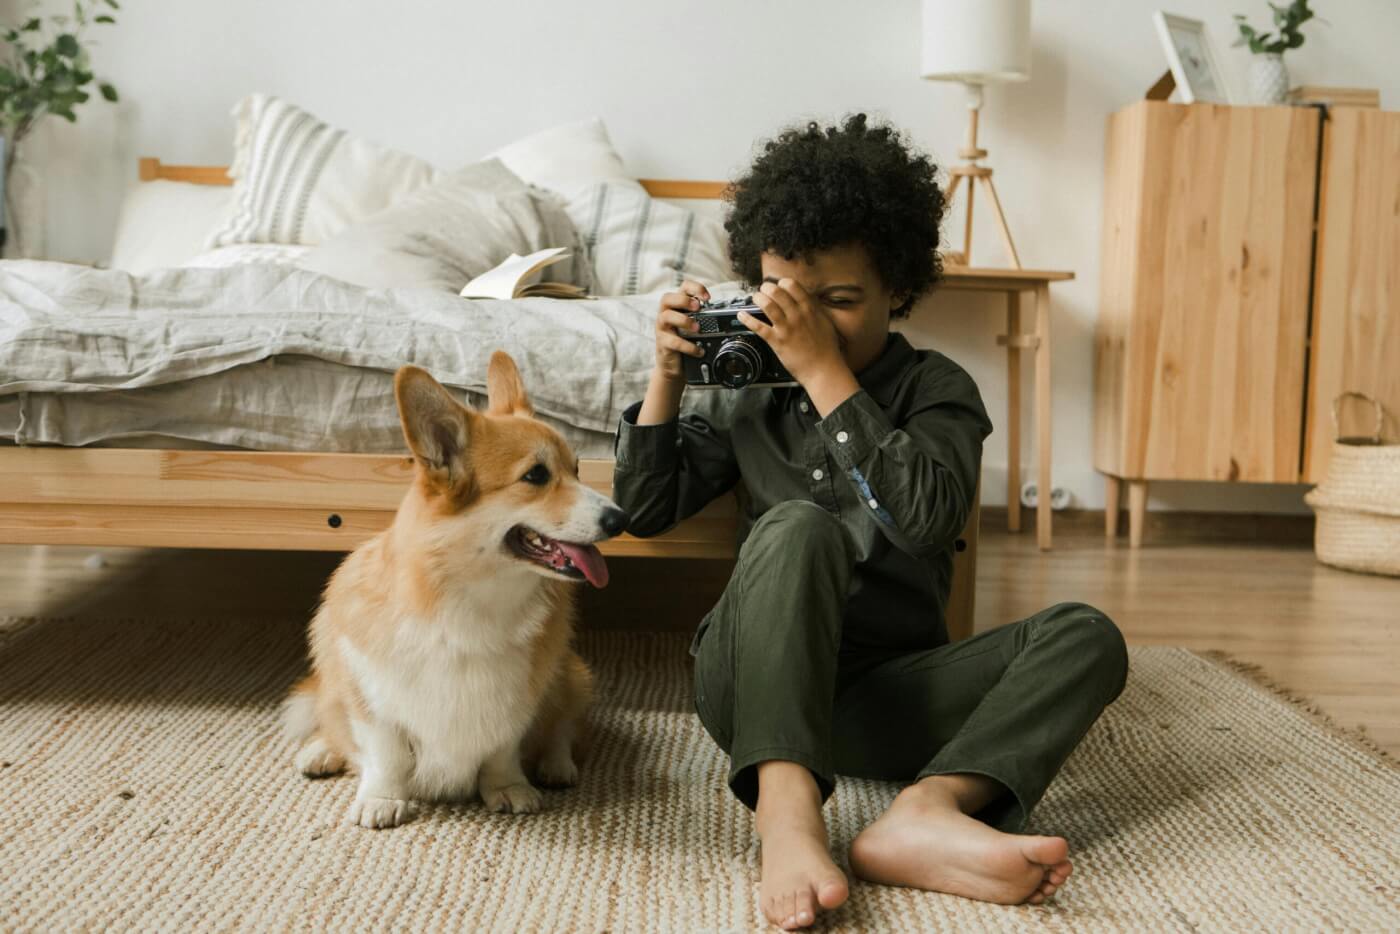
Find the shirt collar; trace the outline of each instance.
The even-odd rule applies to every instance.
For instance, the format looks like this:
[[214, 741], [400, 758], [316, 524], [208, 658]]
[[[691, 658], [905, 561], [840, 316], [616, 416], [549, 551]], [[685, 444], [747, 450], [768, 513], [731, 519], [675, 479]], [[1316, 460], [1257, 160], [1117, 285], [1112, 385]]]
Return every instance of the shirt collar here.
[[856, 376], [858, 382], [880, 405], [890, 405], [906, 371], [917, 361], [917, 353], [901, 333], [890, 333], [883, 354]]

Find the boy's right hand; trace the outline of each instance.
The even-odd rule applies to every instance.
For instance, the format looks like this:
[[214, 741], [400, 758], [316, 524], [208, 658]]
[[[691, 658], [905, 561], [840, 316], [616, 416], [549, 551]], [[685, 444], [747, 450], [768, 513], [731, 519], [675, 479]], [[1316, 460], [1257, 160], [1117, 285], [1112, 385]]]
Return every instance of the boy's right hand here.
[[683, 335], [698, 333], [698, 324], [686, 313], [698, 310], [701, 303], [710, 299], [710, 293], [704, 285], [691, 280], [685, 280], [678, 291], [667, 293], [662, 296], [656, 323], [656, 374], [671, 382], [684, 383], [683, 354], [703, 358], [703, 351]]

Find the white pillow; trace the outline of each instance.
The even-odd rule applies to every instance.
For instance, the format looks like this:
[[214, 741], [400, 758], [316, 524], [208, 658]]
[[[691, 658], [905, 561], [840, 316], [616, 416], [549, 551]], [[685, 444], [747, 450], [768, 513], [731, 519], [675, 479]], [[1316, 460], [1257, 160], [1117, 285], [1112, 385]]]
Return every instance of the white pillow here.
[[587, 188], [567, 202], [568, 213], [579, 233], [592, 266], [595, 293], [602, 295], [634, 295], [675, 287], [688, 277], [708, 285], [735, 279], [727, 251], [727, 236], [720, 218], [711, 213], [700, 214], [669, 202], [653, 199], [641, 187], [605, 181]]
[[227, 214], [232, 198], [231, 189], [226, 186], [203, 185], [160, 179], [138, 183], [127, 192], [122, 204], [109, 265], [134, 274], [180, 265], [201, 251], [212, 230]]
[[234, 207], [226, 222], [208, 239], [209, 247], [248, 242], [318, 244], [351, 224], [385, 209], [406, 194], [434, 181], [438, 173], [430, 164], [418, 158], [354, 137], [275, 97], [255, 93], [241, 100], [233, 112], [236, 121], [235, 154], [229, 173], [234, 179]]
[[571, 198], [597, 182], [612, 181], [641, 188], [627, 172], [620, 156], [615, 150], [602, 120], [597, 117], [544, 130], [499, 149], [488, 157], [498, 159], [517, 176], [530, 184], [556, 191]]
[[311, 251], [298, 265], [368, 288], [429, 288], [459, 291], [469, 280], [499, 264], [512, 253], [525, 254], [549, 247], [571, 247], [571, 258], [551, 267], [548, 278], [589, 287], [588, 265], [569, 217], [553, 194], [529, 187], [494, 158], [463, 168], [405, 197], [397, 205], [349, 228]]

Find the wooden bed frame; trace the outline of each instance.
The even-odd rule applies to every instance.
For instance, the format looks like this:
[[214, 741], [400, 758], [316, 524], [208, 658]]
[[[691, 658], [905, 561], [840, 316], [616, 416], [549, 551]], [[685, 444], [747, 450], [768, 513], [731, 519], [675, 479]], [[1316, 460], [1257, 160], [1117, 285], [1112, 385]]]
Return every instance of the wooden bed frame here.
[[[17, 544], [348, 551], [389, 524], [413, 472], [408, 455], [102, 448], [0, 447], [0, 543]], [[727, 495], [664, 535], [646, 539], [623, 535], [601, 546], [610, 557], [734, 559], [738, 504]], [[971, 634], [978, 512], [975, 507], [956, 554], [953, 594], [948, 613], [950, 634], [956, 638]], [[140, 159], [141, 180], [165, 179], [211, 185], [231, 185], [225, 167], [163, 165], [157, 158]], [[654, 198], [707, 199], [720, 197], [727, 183], [643, 179], [642, 184]], [[583, 482], [610, 496], [613, 461], [591, 458], [580, 463]]]

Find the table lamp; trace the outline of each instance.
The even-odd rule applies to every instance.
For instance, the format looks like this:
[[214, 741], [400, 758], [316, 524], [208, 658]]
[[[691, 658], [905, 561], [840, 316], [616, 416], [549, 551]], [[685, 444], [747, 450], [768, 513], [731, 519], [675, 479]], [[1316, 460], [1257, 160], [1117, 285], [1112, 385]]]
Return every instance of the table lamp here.
[[1031, 0], [922, 0], [922, 78], [961, 82], [966, 86], [969, 121], [966, 141], [958, 156], [967, 161], [947, 169], [951, 178], [946, 198], [950, 207], [965, 178], [967, 203], [962, 254], [945, 253], [945, 258], [951, 265], [971, 265], [974, 190], [978, 183], [984, 185], [995, 213], [1001, 236], [1014, 268], [1022, 268], [992, 179], [992, 168], [978, 164], [988, 153], [977, 146], [978, 122], [983, 100], [983, 88], [986, 83], [1023, 81], [1029, 78], [1031, 54]]

